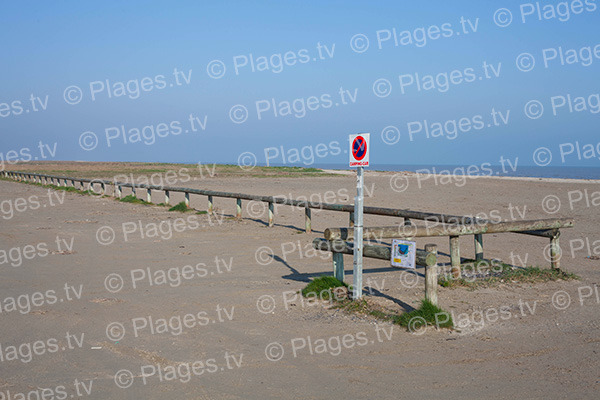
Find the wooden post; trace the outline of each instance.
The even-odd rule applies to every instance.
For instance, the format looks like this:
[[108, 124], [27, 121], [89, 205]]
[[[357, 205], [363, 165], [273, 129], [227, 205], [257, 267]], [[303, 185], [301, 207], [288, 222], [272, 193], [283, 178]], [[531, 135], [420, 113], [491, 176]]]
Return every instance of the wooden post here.
[[208, 197], [208, 214], [213, 214], [214, 210], [214, 206], [213, 197], [214, 196], [210, 195]]
[[137, 197], [135, 185], [134, 183], [132, 186], [132, 195], [135, 197]]
[[237, 219], [241, 219], [242, 217], [242, 202], [241, 198], [237, 198], [236, 201], [236, 217]]
[[349, 227], [354, 227], [354, 212], [349, 212]]
[[483, 248], [483, 235], [481, 234], [476, 234], [474, 235], [475, 253], [475, 257], [476, 261], [479, 261], [484, 259]]
[[[430, 266], [426, 266], [425, 273], [425, 298], [435, 305], [438, 305], [437, 287], [438, 285], [438, 268], [437, 261], [434, 265]], [[435, 254], [437, 259], [437, 246], [434, 244], [426, 244], [424, 250], [428, 252]]]
[[147, 202], [150, 203], [152, 202], [151, 195], [151, 189], [149, 188], [147, 188]]
[[268, 225], [269, 227], [273, 227], [274, 225], [274, 204], [273, 202], [269, 202], [268, 205]]
[[560, 262], [561, 252], [559, 244], [559, 236], [557, 233], [557, 235], [551, 238], [550, 241], [550, 250], [551, 268], [556, 270], [560, 269]]
[[342, 282], [344, 281], [344, 270], [343, 253], [338, 253], [334, 252], [332, 253], [333, 267], [334, 277], [337, 279]]
[[120, 199], [122, 198], [122, 189], [121, 185], [116, 185], [116, 197]]
[[461, 262], [460, 257], [459, 240], [459, 236], [450, 236], [450, 243], [451, 265], [451, 269], [453, 278], [460, 279], [462, 275], [461, 274]]
[[412, 223], [410, 219], [408, 218], [404, 218], [404, 224], [405, 226], [409, 226], [413, 224]]
[[189, 207], [190, 202], [189, 198], [190, 198], [189, 192], [185, 192], [185, 203], [186, 207], [190, 208]]
[[170, 200], [169, 196], [170, 194], [168, 190], [165, 190], [165, 195], [164, 193], [165, 199], [165, 204], [168, 205], [170, 204]]
[[101, 194], [104, 195], [106, 191], [105, 183], [103, 182], [101, 182]]
[[312, 230], [311, 225], [311, 210], [308, 206], [306, 207], [305, 208], [305, 233], [311, 233]]

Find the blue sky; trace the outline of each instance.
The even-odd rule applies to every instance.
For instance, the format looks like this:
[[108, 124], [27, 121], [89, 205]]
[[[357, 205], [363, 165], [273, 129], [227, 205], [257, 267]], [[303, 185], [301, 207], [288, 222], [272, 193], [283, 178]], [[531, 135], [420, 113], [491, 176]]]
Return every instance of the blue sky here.
[[[539, 1], [540, 15], [534, 3], [512, 1], [352, 2], [273, 2], [131, 2], [2, 2], [0, 16], [0, 46], [4, 58], [0, 66], [0, 152], [4, 160], [11, 151], [20, 153], [19, 158], [103, 161], [236, 162], [243, 152], [252, 152], [260, 164], [290, 162], [280, 155], [302, 154], [298, 164], [347, 163], [347, 136], [354, 133], [371, 132], [371, 164], [498, 164], [500, 157], [519, 160], [519, 165], [535, 165], [535, 149], [548, 149], [553, 159], [543, 155], [536, 161], [553, 166], [599, 166], [600, 157], [600, 104], [596, 103], [600, 87], [600, 50], [588, 57], [600, 40], [600, 5], [593, 0], [565, 2]], [[234, 123], [229, 115], [237, 104], [249, 110], [243, 123]], [[533, 114], [541, 103], [545, 111], [538, 119], [527, 118], [524, 107], [532, 101]], [[559, 45], [564, 53], [571, 49], [571, 64], [560, 63]], [[424, 85], [437, 81], [434, 90], [417, 89], [417, 81]], [[381, 133], [387, 127], [396, 127], [401, 136]], [[411, 39], [413, 44], [394, 44], [393, 28], [399, 43]], [[223, 64], [226, 72], [218, 80], [208, 75], [221, 73]], [[510, 12], [513, 21], [506, 27], [507, 15], [503, 8]], [[48, 146], [42, 155], [38, 149], [40, 141]], [[413, 81], [402, 94], [401, 82]], [[458, 84], [443, 85], [451, 75]], [[435, 136], [435, 123], [445, 128]], [[254, 57], [255, 71], [251, 69], [250, 54]], [[461, 124], [465, 131], [453, 132]], [[75, 85], [81, 92], [68, 91]]]

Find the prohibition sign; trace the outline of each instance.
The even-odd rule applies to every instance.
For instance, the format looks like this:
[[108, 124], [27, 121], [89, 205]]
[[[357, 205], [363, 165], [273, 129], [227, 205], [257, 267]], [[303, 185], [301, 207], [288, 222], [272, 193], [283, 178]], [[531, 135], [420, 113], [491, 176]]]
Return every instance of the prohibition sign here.
[[364, 158], [367, 153], [367, 143], [365, 139], [361, 136], [356, 136], [353, 142], [352, 147], [352, 154], [354, 158], [356, 161], [360, 161]]

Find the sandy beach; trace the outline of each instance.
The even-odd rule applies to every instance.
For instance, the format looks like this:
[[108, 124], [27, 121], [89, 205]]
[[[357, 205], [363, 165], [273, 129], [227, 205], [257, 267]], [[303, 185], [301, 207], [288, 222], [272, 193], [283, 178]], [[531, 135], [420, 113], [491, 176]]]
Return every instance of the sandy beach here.
[[[465, 324], [453, 330], [429, 328], [418, 334], [373, 317], [332, 308], [329, 302], [310, 302], [297, 294], [312, 278], [332, 273], [331, 255], [312, 250], [311, 242], [327, 228], [348, 226], [348, 214], [313, 209], [312, 233], [304, 234], [304, 210], [286, 206], [276, 206], [274, 228], [266, 226], [266, 209], [262, 203], [243, 202], [243, 220], [235, 220], [235, 199], [214, 199], [218, 218], [203, 214], [170, 212], [164, 207], [123, 203], [111, 197], [87, 196], [4, 180], [0, 181], [2, 211], [1, 248], [5, 253], [0, 284], [0, 399], [17, 399], [17, 394], [48, 388], [60, 399], [89, 390], [92, 398], [248, 399], [437, 398], [495, 399], [594, 398], [600, 388], [600, 258], [600, 181], [513, 178], [419, 177], [411, 173], [366, 173], [365, 205], [490, 218], [499, 216], [504, 222], [561, 217], [575, 218], [575, 227], [561, 230], [561, 268], [579, 276], [580, 280], [528, 283], [505, 282], [485, 289], [438, 288], [440, 306]], [[209, 176], [176, 177], [178, 186], [263, 195], [275, 195], [352, 205], [356, 182], [354, 174], [331, 170], [327, 176], [293, 177]], [[416, 308], [423, 296], [423, 268], [408, 276], [382, 260], [364, 259], [365, 295], [393, 313]], [[544, 253], [548, 239], [501, 232], [484, 236], [485, 256], [517, 266], [550, 267]], [[417, 245], [438, 244], [440, 264], [448, 264], [448, 237], [417, 239]], [[397, 225], [402, 219], [365, 215], [365, 226]], [[462, 257], [473, 257], [473, 236], [460, 238]], [[206, 211], [207, 198], [191, 195], [190, 207]], [[67, 176], [83, 176], [75, 165], [61, 165]], [[345, 256], [347, 284], [352, 282], [352, 256]], [[152, 203], [164, 202], [163, 193], [153, 192]], [[17, 169], [39, 170], [39, 165], [19, 165]], [[170, 203], [183, 201], [183, 195], [174, 193]], [[22, 300], [11, 308], [11, 298]]]

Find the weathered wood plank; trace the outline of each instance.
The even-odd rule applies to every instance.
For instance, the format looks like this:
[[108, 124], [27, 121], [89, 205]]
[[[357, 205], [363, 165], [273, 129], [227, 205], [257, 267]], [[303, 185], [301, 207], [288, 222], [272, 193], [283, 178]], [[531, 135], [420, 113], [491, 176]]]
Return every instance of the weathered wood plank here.
[[[572, 227], [574, 224], [574, 220], [569, 218], [535, 220], [493, 223], [489, 223], [482, 225], [473, 226], [467, 225], [450, 225], [434, 226], [430, 227], [413, 225], [409, 226], [403, 225], [365, 228], [363, 234], [363, 239], [374, 240], [380, 240], [384, 238], [399, 238], [422, 237], [447, 236], [455, 236], [479, 234], [509, 232], [515, 232], [531, 230], [538, 230], [555, 229]], [[345, 240], [353, 240], [353, 230], [346, 228], [327, 228], [324, 233], [325, 239], [330, 240], [340, 239]]]
[[[353, 254], [353, 243], [337, 240], [331, 242], [321, 238], [317, 238], [313, 240], [313, 247], [318, 250], [335, 252], [333, 253]], [[389, 261], [391, 258], [391, 248], [386, 246], [380, 246], [367, 244], [363, 244], [363, 256], [365, 257], [385, 260]], [[433, 265], [437, 262], [436, 257], [433, 253], [428, 253], [421, 249], [417, 249], [416, 258], [416, 264], [422, 266]]]

